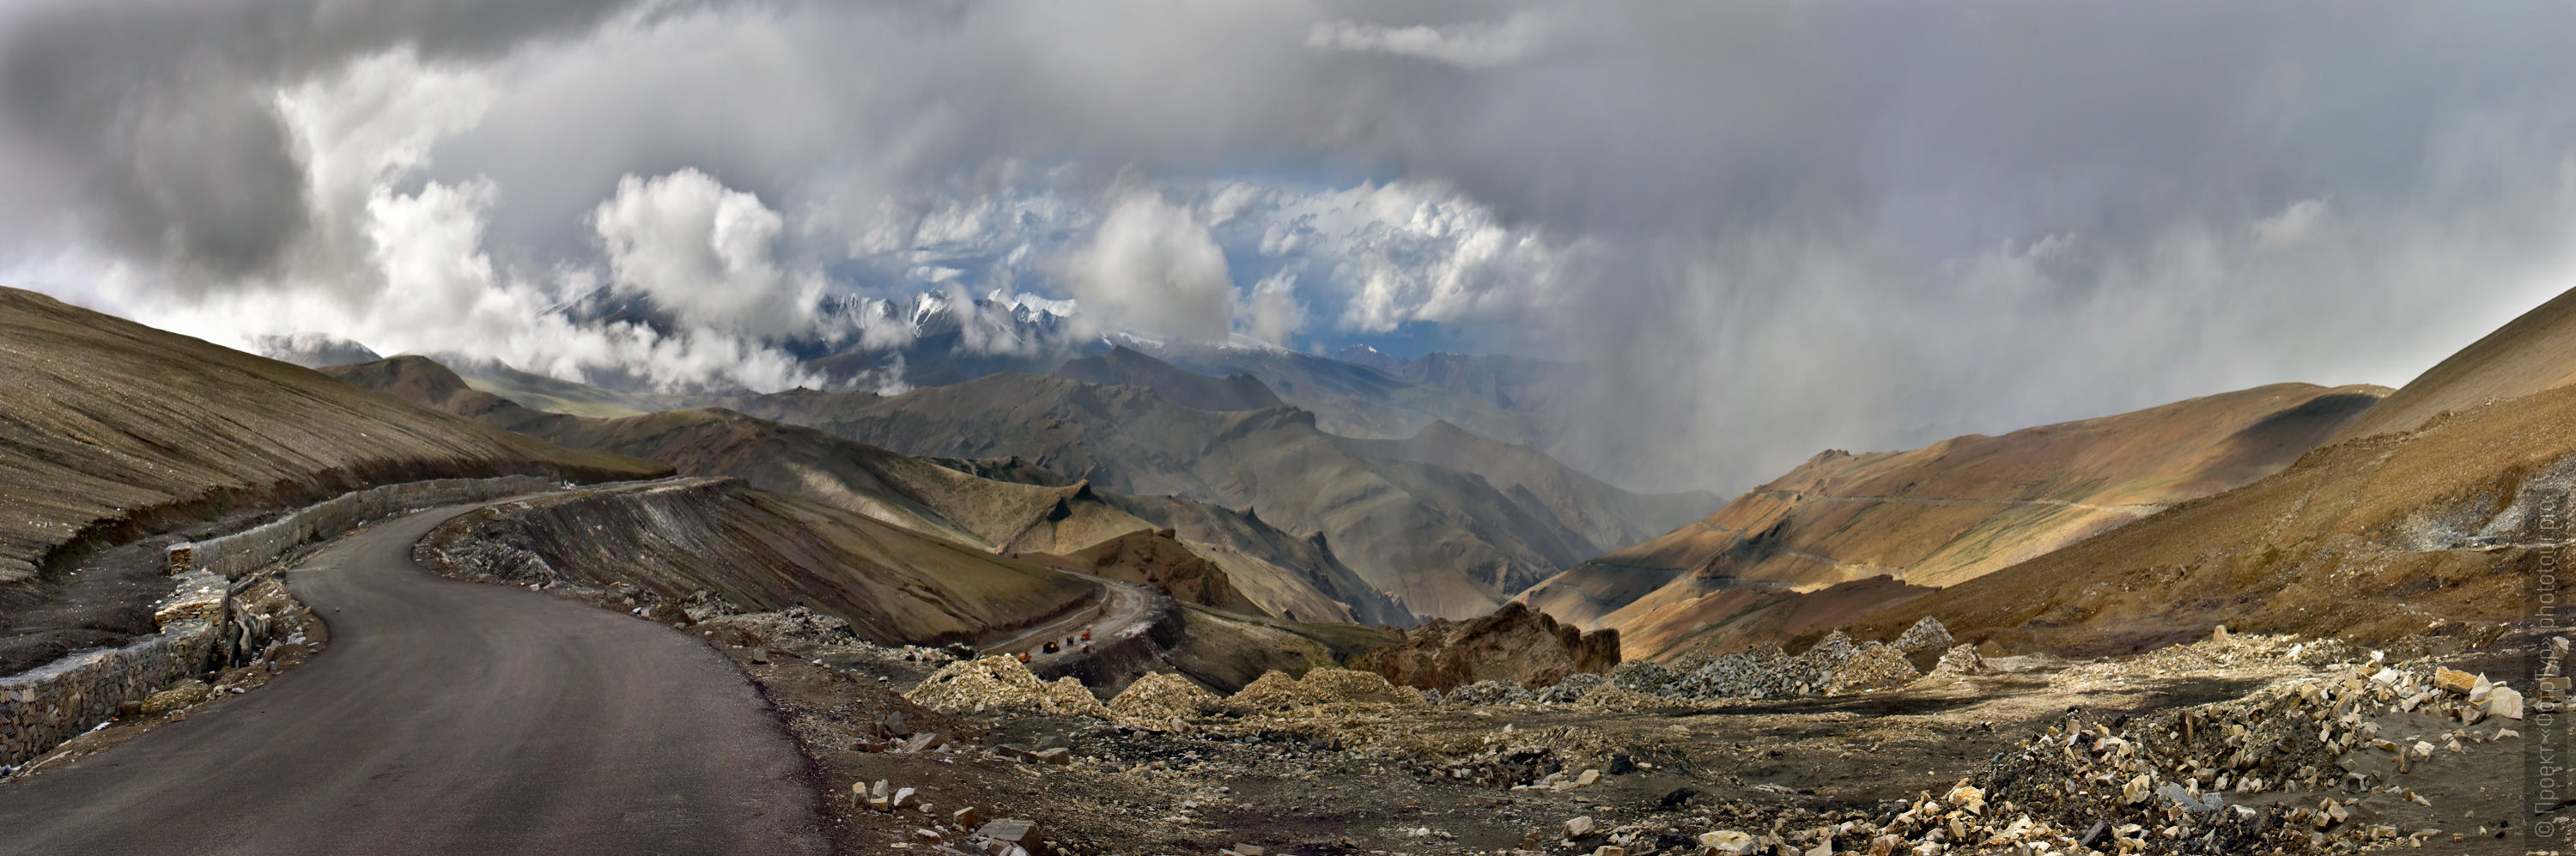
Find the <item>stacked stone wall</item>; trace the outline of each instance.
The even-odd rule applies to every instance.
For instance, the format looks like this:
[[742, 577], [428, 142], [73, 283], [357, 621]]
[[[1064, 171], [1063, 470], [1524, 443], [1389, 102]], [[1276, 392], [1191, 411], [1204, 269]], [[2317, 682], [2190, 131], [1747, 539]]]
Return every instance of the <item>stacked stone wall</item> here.
[[0, 681], [0, 770], [21, 765], [110, 720], [123, 702], [138, 702], [162, 687], [205, 673], [214, 666], [235, 582], [271, 565], [299, 546], [338, 537], [378, 520], [425, 508], [503, 498], [555, 489], [560, 483], [532, 475], [483, 479], [454, 479], [401, 483], [348, 493], [238, 533], [175, 546], [168, 552], [174, 592], [154, 608], [158, 633], [120, 648], [80, 653]]

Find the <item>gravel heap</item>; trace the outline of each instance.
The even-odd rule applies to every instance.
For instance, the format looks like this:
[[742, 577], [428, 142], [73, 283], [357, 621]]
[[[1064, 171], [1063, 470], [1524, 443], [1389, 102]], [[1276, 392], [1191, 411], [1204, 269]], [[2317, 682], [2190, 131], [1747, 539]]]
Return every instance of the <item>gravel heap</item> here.
[[1658, 690], [1645, 690], [1664, 697], [1685, 700], [1709, 700], [1727, 698], [1759, 699], [1829, 694], [1898, 686], [1920, 677], [1898, 647], [1879, 642], [1859, 643], [1837, 630], [1803, 653], [1791, 657], [1775, 646], [1723, 655], [1673, 677]]
[[1109, 719], [1113, 714], [1076, 679], [1068, 676], [1051, 683], [1040, 680], [1013, 656], [996, 656], [948, 664], [905, 695], [909, 701], [947, 714], [990, 707], [1012, 708], [1050, 715], [1089, 715]]
[[1301, 681], [1276, 671], [1268, 672], [1231, 698], [1231, 703], [1238, 708], [1270, 709], [1339, 704], [1388, 704], [1406, 708], [1425, 705], [1425, 697], [1417, 691], [1394, 686], [1377, 673], [1335, 668], [1320, 668], [1310, 671]]
[[1991, 669], [1970, 645], [1960, 644], [1953, 646], [1943, 653], [1931, 674], [1938, 676], [1987, 674]]
[[1947, 650], [1957, 643], [1945, 626], [1934, 617], [1926, 616], [1910, 627], [1894, 642], [1894, 646], [1901, 651], [1908, 653], [1932, 650]]
[[1825, 691], [1830, 694], [1897, 687], [1910, 683], [1922, 676], [1899, 649], [1893, 646], [1873, 643], [1859, 648], [1841, 663], [1831, 669], [1825, 680]]
[[[1484, 681], [1456, 688], [1445, 695], [1445, 703], [1456, 705], [1567, 704], [1598, 695], [1595, 704], [1620, 709], [1646, 709], [1655, 705], [1646, 698], [1682, 703], [1700, 703], [1731, 699], [1760, 699], [1854, 692], [1902, 686], [1924, 676], [1908, 661], [1906, 644], [1928, 646], [1945, 643], [1951, 638], [1940, 622], [1927, 618], [1910, 628], [1898, 644], [1859, 643], [1837, 630], [1802, 654], [1791, 656], [1775, 646], [1718, 656], [1686, 670], [1639, 660], [1620, 664], [1605, 675], [1574, 674], [1551, 686], [1534, 690], [1499, 681]], [[1958, 645], [1943, 655], [1940, 668], [1955, 674], [1977, 674], [1989, 670], [1968, 646]]]
[[1147, 727], [1156, 727], [1175, 719], [1184, 719], [1209, 713], [1223, 707], [1223, 698], [1176, 673], [1154, 672], [1138, 679], [1107, 704], [1109, 710], [1127, 723]]
[[1609, 684], [1609, 680], [1600, 674], [1580, 673], [1568, 676], [1554, 685], [1535, 691], [1535, 699], [1544, 703], [1562, 704], [1574, 702]]
[[748, 633], [751, 639], [763, 644], [781, 645], [797, 642], [818, 645], [867, 644], [852, 629], [846, 620], [798, 606], [783, 611], [714, 613], [690, 610], [693, 620], [706, 625], [739, 629]]
[[1536, 700], [1536, 694], [1513, 682], [1486, 680], [1453, 689], [1444, 696], [1444, 703], [1474, 707], [1529, 703]]

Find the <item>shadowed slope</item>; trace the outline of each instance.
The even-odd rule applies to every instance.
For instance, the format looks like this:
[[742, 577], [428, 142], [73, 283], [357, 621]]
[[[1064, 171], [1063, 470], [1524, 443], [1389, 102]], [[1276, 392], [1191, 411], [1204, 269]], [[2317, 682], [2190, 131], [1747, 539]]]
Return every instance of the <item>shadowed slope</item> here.
[[814, 427], [912, 454], [967, 458], [1013, 455], [1114, 493], [1161, 495], [1256, 510], [1262, 520], [1289, 531], [1322, 532], [1336, 553], [1374, 587], [1401, 599], [1415, 613], [1464, 617], [1483, 613], [1513, 592], [1604, 549], [1530, 492], [1511, 492], [1475, 474], [1415, 461], [1371, 459], [1317, 428], [1312, 413], [1289, 409], [1219, 413], [1180, 407], [1137, 387], [1104, 387], [1057, 378], [1007, 374], [890, 397], [800, 391], [740, 399], [734, 405], [755, 415]]
[[[1020, 461], [936, 461], [908, 456], [804, 427], [782, 424], [723, 409], [682, 410], [612, 419], [595, 419], [540, 412], [471, 388], [456, 374], [424, 357], [403, 357], [330, 369], [351, 383], [398, 392], [407, 398], [572, 446], [612, 450], [668, 463], [684, 474], [734, 477], [763, 489], [810, 498], [890, 524], [996, 552], [1074, 553], [1129, 533], [1171, 528], [1226, 571], [1264, 609], [1322, 619], [1409, 624], [1411, 616], [1363, 584], [1323, 544], [1277, 531], [1249, 515], [1180, 500], [1109, 495]], [[589, 398], [577, 385], [554, 381], [566, 398]]]
[[1071, 359], [1055, 372], [1058, 376], [1100, 385], [1145, 387], [1164, 399], [1186, 407], [1213, 411], [1258, 410], [1285, 406], [1271, 390], [1249, 374], [1234, 374], [1221, 378], [1190, 372], [1122, 346], [1102, 356]]

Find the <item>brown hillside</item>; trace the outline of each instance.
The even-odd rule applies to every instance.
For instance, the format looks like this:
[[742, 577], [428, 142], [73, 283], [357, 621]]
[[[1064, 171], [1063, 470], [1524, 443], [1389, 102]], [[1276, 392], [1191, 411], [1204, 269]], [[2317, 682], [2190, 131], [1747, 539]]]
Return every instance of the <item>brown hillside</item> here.
[[[2535, 514], [2576, 482], [2576, 387], [2534, 383], [2542, 390], [2433, 416], [2411, 431], [2370, 434], [2319, 448], [2278, 474], [2233, 491], [2176, 506], [2154, 517], [1873, 616], [1863, 629], [1881, 633], [1924, 615], [1938, 615], [1964, 638], [2077, 652], [2131, 651], [2203, 634], [2216, 622], [2238, 629], [2336, 635], [2373, 644], [2428, 632], [2473, 635], [2524, 610], [2530, 569], [2565, 543], [2566, 534], [2526, 531]], [[2576, 341], [2576, 328], [2564, 323], [2572, 300], [2564, 295], [2473, 345], [2389, 398], [2393, 402], [2461, 402], [2501, 389], [2488, 366], [2552, 366]]]
[[807, 500], [750, 488], [730, 479], [683, 479], [552, 495], [483, 509], [445, 524], [418, 551], [472, 572], [488, 572], [515, 583], [566, 580], [596, 587], [622, 582], [639, 586], [663, 601], [686, 601], [702, 590], [742, 608], [768, 612], [801, 605], [848, 620], [861, 637], [887, 644], [975, 641], [1036, 622], [1095, 596], [1099, 583], [991, 555]]
[[1151, 586], [1172, 596], [1175, 600], [1243, 614], [1260, 615], [1269, 614], [1230, 584], [1226, 571], [1177, 540], [1172, 530], [1132, 532], [1113, 537], [1067, 555], [1016, 553], [1012, 557], [1021, 561]]
[[572, 451], [348, 386], [319, 373], [71, 306], [32, 292], [0, 288], [0, 511], [0, 650], [0, 673], [153, 629], [148, 604], [168, 591], [148, 567], [69, 576], [73, 563], [91, 549], [225, 519], [291, 508], [371, 485], [431, 478], [539, 474], [588, 480], [641, 477], [668, 472], [656, 464], [606, 454]]
[[2443, 412], [2471, 409], [2564, 386], [2576, 380], [2576, 291], [2569, 291], [2519, 317], [2439, 363], [2386, 398], [2381, 404], [2347, 426], [2335, 439], [2352, 439], [2416, 429]]
[[[961, 458], [1011, 455], [1115, 493], [1162, 495], [1258, 512], [1262, 520], [1287, 531], [1324, 533], [1335, 553], [1373, 587], [1398, 599], [1414, 613], [1460, 617], [1481, 614], [1520, 589], [1606, 549], [1573, 524], [1581, 515], [1537, 492], [1507, 488], [1479, 475], [1416, 460], [1373, 458], [1318, 429], [1313, 414], [1289, 408], [1214, 413], [1175, 405], [1142, 388], [1085, 384], [1061, 378], [1000, 374], [953, 386], [920, 389], [894, 397], [841, 393], [793, 392], [735, 400], [732, 405], [754, 415], [814, 427], [909, 454]], [[1619, 508], [1659, 501], [1633, 495], [1596, 500], [1590, 508]]]
[[[1317, 619], [1409, 624], [1410, 616], [1364, 585], [1322, 544], [1277, 531], [1250, 515], [1181, 500], [1109, 495], [1020, 461], [940, 461], [911, 457], [818, 431], [719, 409], [678, 410], [605, 420], [536, 411], [467, 386], [463, 377], [424, 357], [397, 358], [329, 369], [346, 380], [569, 446], [610, 450], [667, 463], [685, 475], [732, 477], [762, 489], [810, 498], [884, 522], [996, 552], [1070, 554], [1130, 533], [1169, 528], [1222, 568], [1262, 610]], [[597, 397], [575, 383], [550, 381], [553, 399], [590, 400]]]
[[2283, 384], [2200, 398], [2125, 414], [2031, 428], [1996, 437], [1970, 435], [1912, 451], [1855, 455], [1829, 450], [1690, 527], [1599, 558], [1537, 587], [1522, 598], [1581, 625], [1620, 628], [1631, 656], [1654, 656], [1716, 618], [1693, 602], [1735, 586], [1806, 592], [1882, 574], [1914, 586], [1951, 586], [2150, 515], [2170, 504], [2248, 483], [2289, 463], [2379, 399], [2380, 388]]

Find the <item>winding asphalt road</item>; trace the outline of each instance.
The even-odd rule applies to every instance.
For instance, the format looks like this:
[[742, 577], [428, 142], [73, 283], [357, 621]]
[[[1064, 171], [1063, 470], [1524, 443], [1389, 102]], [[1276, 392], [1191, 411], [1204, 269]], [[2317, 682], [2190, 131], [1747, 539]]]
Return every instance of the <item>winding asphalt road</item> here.
[[1015, 634], [1004, 640], [981, 646], [986, 654], [1030, 653], [1032, 665], [1082, 655], [1078, 647], [1064, 649], [1052, 655], [1040, 649], [1046, 641], [1075, 637], [1088, 628], [1094, 632], [1094, 641], [1106, 641], [1131, 631], [1141, 632], [1142, 627], [1152, 621], [1157, 592], [1141, 585], [1058, 569], [1051, 569], [1101, 587], [1100, 596], [1091, 604], [1051, 621]]
[[816, 799], [793, 745], [737, 668], [703, 643], [665, 626], [523, 590], [436, 578], [409, 561], [410, 546], [436, 524], [467, 510], [455, 507], [384, 523], [318, 551], [286, 574], [291, 591], [327, 619], [333, 637], [322, 654], [264, 686], [60, 769], [0, 787], [0, 852], [40, 854], [334, 854], [497, 853], [600, 854], [826, 853]]

